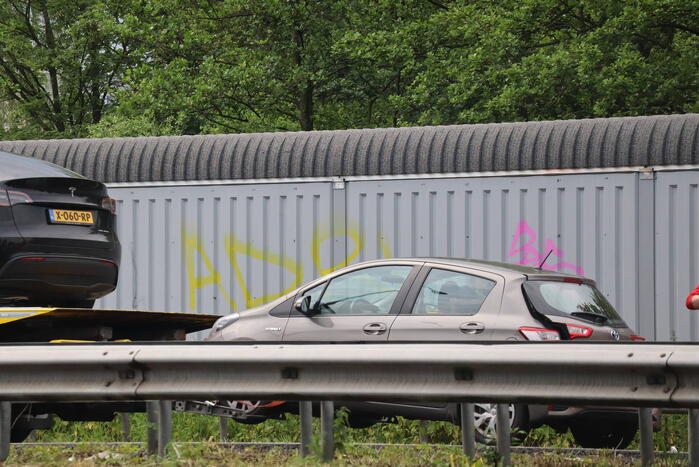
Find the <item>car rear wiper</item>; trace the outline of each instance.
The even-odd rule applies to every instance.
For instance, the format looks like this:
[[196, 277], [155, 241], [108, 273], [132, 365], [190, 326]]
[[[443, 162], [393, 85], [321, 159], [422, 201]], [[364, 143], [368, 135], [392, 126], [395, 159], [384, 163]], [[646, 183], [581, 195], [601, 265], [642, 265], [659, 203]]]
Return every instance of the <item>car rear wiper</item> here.
[[577, 317], [589, 320], [599, 324], [603, 324], [607, 322], [608, 318], [602, 315], [590, 312], [572, 312], [571, 315]]

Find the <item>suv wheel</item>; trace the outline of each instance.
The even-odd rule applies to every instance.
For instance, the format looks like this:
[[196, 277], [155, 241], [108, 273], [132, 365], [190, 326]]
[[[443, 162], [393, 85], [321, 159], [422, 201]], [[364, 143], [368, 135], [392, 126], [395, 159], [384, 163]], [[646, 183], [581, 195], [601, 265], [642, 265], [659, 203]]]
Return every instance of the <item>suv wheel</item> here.
[[[496, 443], [497, 436], [496, 425], [496, 404], [484, 403], [474, 403], [474, 417], [475, 437], [477, 442], [491, 445]], [[521, 443], [527, 435], [529, 428], [528, 411], [526, 405], [520, 404], [509, 404], [509, 418], [511, 433], [511, 443], [516, 444]]]

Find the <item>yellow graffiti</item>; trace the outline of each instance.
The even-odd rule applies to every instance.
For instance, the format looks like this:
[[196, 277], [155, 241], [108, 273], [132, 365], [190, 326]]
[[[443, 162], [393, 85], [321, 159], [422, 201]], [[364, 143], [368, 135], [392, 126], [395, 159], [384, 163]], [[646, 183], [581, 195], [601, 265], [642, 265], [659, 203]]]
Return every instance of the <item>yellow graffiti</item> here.
[[389, 246], [380, 233], [377, 233], [377, 241], [381, 247], [383, 258], [390, 258], [392, 257]]
[[[220, 279], [220, 275], [214, 268], [207, 254], [201, 245], [198, 237], [187, 233], [185, 229], [182, 229], [182, 234], [184, 250], [187, 267], [187, 272], [189, 287], [189, 305], [193, 310], [196, 306], [196, 290], [210, 285], [215, 284], [219, 289], [234, 310], [237, 309], [237, 305], [230, 297], [226, 291]], [[197, 253], [201, 257], [203, 264], [210, 274], [206, 276], [196, 276], [196, 257]]]
[[[245, 301], [245, 308], [255, 307], [280, 297], [292, 291], [303, 283], [304, 275], [303, 264], [296, 259], [270, 251], [256, 248], [253, 243], [240, 241], [232, 233], [224, 236], [224, 247], [237, 284]], [[310, 247], [312, 260], [319, 275], [327, 274], [347, 265], [357, 258], [365, 246], [362, 234], [355, 225], [346, 229], [342, 228], [331, 230], [318, 229], [314, 231]], [[184, 253], [186, 259], [189, 290], [189, 305], [191, 309], [196, 309], [196, 291], [202, 288], [215, 285], [229, 303], [233, 310], [238, 310], [238, 304], [233, 300], [222, 282], [220, 273], [216, 271], [202, 243], [197, 235], [187, 233], [183, 227], [182, 233]], [[281, 291], [256, 298], [246, 281], [238, 260], [241, 254], [260, 261], [283, 268], [293, 274], [293, 281], [288, 287]], [[345, 242], [351, 240], [355, 247], [339, 261], [324, 268], [321, 256], [322, 247], [325, 242], [334, 240], [339, 237]], [[376, 239], [384, 258], [391, 258], [390, 247], [379, 233]], [[197, 275], [197, 257], [201, 258], [206, 275]]]
[[[275, 299], [293, 290], [302, 284], [303, 278], [303, 267], [291, 258], [273, 253], [267, 250], [261, 250], [254, 248], [250, 242], [246, 243], [239, 241], [230, 233], [225, 239], [225, 244], [229, 259], [246, 302], [246, 308], [254, 307]], [[278, 293], [264, 296], [255, 299], [247, 286], [237, 260], [237, 254], [244, 254], [258, 260], [264, 261], [270, 264], [280, 266], [293, 273], [295, 277], [292, 285]]]
[[[363, 238], [358, 228], [352, 227], [348, 229], [341, 228], [331, 231], [324, 229], [317, 229], [313, 235], [311, 249], [311, 254], [313, 262], [320, 275], [324, 275], [350, 264], [359, 254], [364, 247]], [[328, 268], [323, 268], [320, 255], [321, 247], [324, 242], [334, 239], [337, 236], [344, 237], [353, 241], [354, 245], [354, 249], [337, 263], [332, 265]]]

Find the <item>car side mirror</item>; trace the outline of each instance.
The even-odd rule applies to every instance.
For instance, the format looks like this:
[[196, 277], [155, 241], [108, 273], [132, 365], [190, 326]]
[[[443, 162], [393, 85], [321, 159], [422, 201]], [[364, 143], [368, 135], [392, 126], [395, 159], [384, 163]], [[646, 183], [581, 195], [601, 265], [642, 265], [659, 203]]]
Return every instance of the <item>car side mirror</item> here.
[[296, 300], [294, 304], [294, 308], [299, 312], [305, 315], [309, 316], [314, 314], [314, 310], [312, 310], [311, 305], [311, 295], [307, 295], [301, 297]]

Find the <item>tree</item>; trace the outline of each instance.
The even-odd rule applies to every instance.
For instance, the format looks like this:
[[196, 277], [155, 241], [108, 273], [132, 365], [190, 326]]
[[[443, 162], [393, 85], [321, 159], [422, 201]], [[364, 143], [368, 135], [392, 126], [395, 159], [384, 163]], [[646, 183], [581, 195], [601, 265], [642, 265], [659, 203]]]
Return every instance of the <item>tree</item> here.
[[691, 112], [699, 110], [699, 11], [690, 3], [674, 0], [645, 0], [633, 3], [584, 0], [539, 0], [509, 1], [482, 0], [461, 3], [436, 14], [430, 19], [432, 33], [425, 36], [433, 51], [421, 65], [402, 102], [405, 122], [421, 124], [512, 121], [598, 117]]
[[411, 79], [400, 79], [402, 70], [414, 54], [410, 44], [403, 44], [393, 36], [417, 18], [427, 18], [437, 7], [423, 0], [393, 1], [259, 0], [234, 0], [187, 2], [180, 0], [157, 1], [149, 5], [149, 19], [144, 22], [142, 36], [148, 38], [148, 61], [129, 74], [128, 87], [118, 93], [119, 113], [135, 117], [144, 109], [150, 109], [153, 120], [170, 122], [183, 133], [305, 130], [385, 125], [397, 122], [389, 97], [405, 88]]
[[99, 122], [110, 99], [109, 90], [120, 84], [124, 71], [133, 64], [131, 53], [135, 38], [129, 34], [129, 23], [135, 21], [137, 2], [114, 0], [82, 0], [74, 2], [55, 0], [7, 0], [0, 5], [0, 100], [11, 101], [33, 125], [42, 132], [39, 137], [63, 135], [76, 136], [83, 133], [85, 125]]
[[699, 9], [681, 0], [640, 0], [631, 3], [590, 0], [83, 0], [66, 3], [55, 0], [9, 0], [0, 6], [0, 100], [13, 104], [2, 127], [40, 136], [107, 136], [303, 130], [599, 117], [699, 111]]
[[171, 122], [184, 133], [237, 131], [313, 129], [317, 100], [334, 92], [333, 81], [342, 70], [327, 53], [335, 34], [342, 29], [346, 16], [346, 2], [327, 2], [319, 0], [233, 0], [192, 2], [181, 0], [152, 1], [148, 6], [148, 20], [142, 24], [149, 59], [129, 75], [128, 86], [117, 94], [122, 112], [133, 116], [146, 107], [154, 120]]

